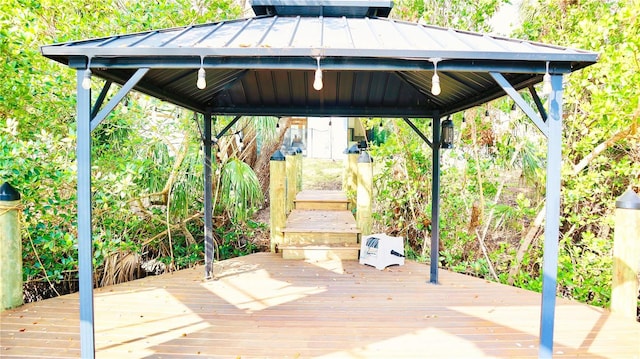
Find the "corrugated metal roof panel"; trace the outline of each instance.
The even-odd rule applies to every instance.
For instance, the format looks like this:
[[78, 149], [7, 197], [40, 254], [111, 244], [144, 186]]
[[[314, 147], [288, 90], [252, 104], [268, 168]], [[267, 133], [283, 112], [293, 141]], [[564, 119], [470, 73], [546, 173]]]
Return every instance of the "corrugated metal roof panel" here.
[[191, 27], [184, 33], [181, 36], [171, 40], [170, 42], [163, 44], [163, 47], [177, 47], [194, 46], [204, 37], [212, 31], [211, 27]]
[[[484, 54], [492, 54], [484, 58], [500, 61], [499, 54], [503, 54], [504, 59], [512, 59], [516, 53], [521, 57], [526, 54], [539, 56], [554, 54], [571, 55], [594, 55], [589, 52], [542, 44], [503, 38], [436, 27], [377, 18], [269, 17], [236, 20], [190, 27], [186, 27], [68, 43], [42, 46], [45, 55], [64, 54], [91, 52], [97, 56], [112, 54], [115, 48], [125, 48], [139, 49], [140, 54], [146, 54], [145, 49], [159, 47], [178, 50], [195, 47], [222, 51], [229, 48], [277, 47], [290, 48], [325, 48], [346, 50], [345, 56], [353, 56], [358, 54], [350, 50], [367, 49], [380, 50], [382, 56], [390, 57], [389, 52], [400, 48], [418, 57], [421, 51], [449, 53], [451, 58], [482, 58]], [[107, 45], [101, 45], [107, 39]]]
[[354, 46], [353, 40], [349, 28], [349, 19], [345, 18], [324, 18], [323, 31], [322, 35], [323, 39], [329, 39], [324, 43], [334, 48], [353, 48]]
[[261, 41], [256, 43], [257, 47], [281, 48], [290, 47], [291, 41], [296, 33], [300, 18], [284, 17], [273, 17], [274, 22], [268, 32], [267, 32], [261, 37]]
[[[322, 47], [323, 41], [323, 18], [317, 17], [312, 18], [300, 18], [300, 23], [295, 31], [292, 35], [292, 39], [289, 47], [296, 48], [318, 48]], [[326, 39], [329, 43], [333, 39]]]
[[[554, 72], [567, 73], [596, 62], [597, 53], [381, 18], [263, 16], [243, 19], [43, 46], [41, 50], [45, 56], [77, 68], [84, 68], [90, 56], [93, 74], [124, 84], [136, 68], [147, 67], [152, 69], [135, 89], [201, 112], [210, 110], [236, 114], [265, 114], [330, 115], [355, 113], [364, 107], [360, 115], [383, 116], [406, 116], [437, 112], [444, 114], [470, 107], [505, 94], [488, 73], [493, 70], [502, 73], [519, 89], [541, 81], [547, 61]], [[438, 63], [442, 92], [439, 96], [433, 96], [430, 91], [434, 59], [441, 59]], [[312, 89], [316, 58], [320, 56], [324, 77], [324, 89], [319, 92]], [[200, 91], [195, 85], [201, 60], [206, 70], [207, 88]]]

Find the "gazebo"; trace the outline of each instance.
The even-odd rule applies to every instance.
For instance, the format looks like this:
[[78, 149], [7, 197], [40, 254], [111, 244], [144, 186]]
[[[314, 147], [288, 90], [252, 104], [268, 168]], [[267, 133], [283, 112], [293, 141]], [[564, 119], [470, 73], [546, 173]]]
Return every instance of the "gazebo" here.
[[[431, 263], [429, 283], [438, 284], [438, 258], [441, 119], [508, 94], [547, 139], [546, 213], [539, 357], [552, 357], [559, 236], [563, 76], [597, 62], [597, 53], [489, 35], [394, 20], [387, 17], [393, 5], [392, 1], [290, 0], [252, 0], [255, 17], [41, 46], [42, 55], [77, 70], [77, 123], [78, 211], [81, 353], [84, 358], [95, 354], [92, 263], [91, 134], [132, 89], [191, 110], [201, 115], [204, 123], [205, 277], [211, 277], [213, 256], [211, 162], [212, 134], [211, 125], [215, 115], [248, 116], [347, 116], [400, 118], [407, 122], [431, 147], [433, 160]], [[429, 117], [433, 122], [431, 140], [421, 133], [411, 120]], [[91, 83], [93, 75], [104, 80], [101, 92], [92, 102]], [[547, 108], [533, 86], [543, 81]], [[530, 91], [533, 106], [522, 97], [520, 90]], [[106, 98], [113, 84], [121, 86], [116, 94]]]

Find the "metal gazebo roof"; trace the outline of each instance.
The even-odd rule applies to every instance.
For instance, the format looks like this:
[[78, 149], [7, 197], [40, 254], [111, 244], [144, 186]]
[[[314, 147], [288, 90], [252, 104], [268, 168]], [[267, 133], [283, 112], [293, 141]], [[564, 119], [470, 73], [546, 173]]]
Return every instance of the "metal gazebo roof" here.
[[[548, 61], [550, 72], [567, 73], [594, 63], [598, 59], [596, 53], [400, 21], [379, 17], [278, 16], [271, 15], [44, 46], [40, 49], [45, 56], [78, 69], [87, 68], [89, 58], [93, 75], [123, 84], [140, 68], [150, 68], [149, 72], [135, 85], [134, 89], [198, 112], [233, 115], [313, 115], [391, 117], [430, 117], [436, 112], [442, 117], [500, 97], [506, 94], [488, 72], [500, 72], [517, 91], [541, 81]], [[324, 88], [320, 93], [311, 87], [318, 56], [323, 74]], [[434, 61], [440, 77], [442, 92], [439, 96], [431, 95]], [[202, 91], [196, 87], [197, 71], [202, 66], [206, 71], [207, 88]]]
[[[431, 258], [431, 283], [438, 283], [438, 269], [440, 153], [440, 118], [508, 94], [547, 138], [546, 212], [540, 333], [540, 357], [552, 357], [559, 237], [563, 75], [595, 63], [598, 53], [387, 19], [393, 2], [381, 0], [253, 0], [253, 7], [257, 17], [42, 46], [42, 54], [77, 70], [78, 248], [79, 255], [81, 356], [94, 357], [91, 185], [91, 133], [132, 89], [201, 113], [204, 120], [204, 167], [205, 273], [211, 276], [213, 259], [211, 161], [212, 140], [211, 125], [213, 115], [232, 115], [401, 117], [431, 146], [433, 159]], [[433, 118], [431, 141], [414, 126], [409, 118]], [[93, 74], [106, 80], [101, 92], [92, 104], [90, 80]], [[544, 80], [548, 91], [547, 110], [533, 85]], [[520, 89], [528, 89], [534, 102], [533, 108], [519, 93]], [[318, 72], [324, 85], [318, 91], [312, 85]], [[107, 100], [112, 83], [121, 84], [121, 89]], [[439, 77], [441, 92], [431, 90]]]

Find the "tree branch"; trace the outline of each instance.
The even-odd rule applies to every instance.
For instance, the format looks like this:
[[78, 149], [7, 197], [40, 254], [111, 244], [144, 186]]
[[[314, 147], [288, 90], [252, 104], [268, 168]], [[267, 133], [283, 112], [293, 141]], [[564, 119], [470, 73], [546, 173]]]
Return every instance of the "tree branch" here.
[[[571, 176], [576, 176], [593, 161], [596, 157], [619, 141], [626, 138], [636, 135], [638, 132], [640, 113], [640, 103], [633, 115], [631, 125], [626, 129], [615, 134], [597, 146], [577, 164], [573, 167]], [[507, 281], [508, 285], [513, 285], [514, 281], [514, 277], [519, 271], [521, 267], [521, 262], [530, 245], [537, 236], [544, 220], [546, 209], [546, 205], [543, 201], [543, 205], [537, 215], [535, 220], [529, 229], [520, 246], [516, 255], [515, 263], [510, 269]]]

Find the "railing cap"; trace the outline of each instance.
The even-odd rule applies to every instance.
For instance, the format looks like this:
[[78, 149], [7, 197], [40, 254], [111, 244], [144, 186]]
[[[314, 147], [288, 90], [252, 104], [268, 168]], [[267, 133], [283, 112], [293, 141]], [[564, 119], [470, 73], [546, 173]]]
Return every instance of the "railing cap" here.
[[6, 182], [0, 186], [0, 201], [13, 201], [20, 200], [21, 196], [19, 192], [12, 186], [7, 182]]
[[276, 150], [272, 156], [270, 158], [271, 161], [285, 161], [285, 159], [286, 159], [284, 155], [280, 150]]
[[358, 159], [358, 163], [371, 163], [373, 162], [373, 158], [370, 156], [368, 152], [364, 151], [362, 151]]
[[616, 207], [623, 209], [633, 209], [640, 210], [640, 197], [635, 191], [629, 188], [616, 200]]
[[347, 154], [359, 154], [360, 152], [360, 150], [357, 144], [355, 144], [350, 147], [346, 149], [345, 149], [344, 153]]

